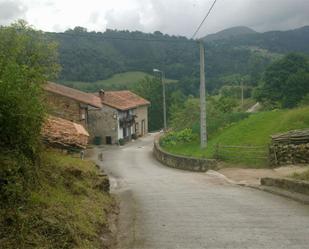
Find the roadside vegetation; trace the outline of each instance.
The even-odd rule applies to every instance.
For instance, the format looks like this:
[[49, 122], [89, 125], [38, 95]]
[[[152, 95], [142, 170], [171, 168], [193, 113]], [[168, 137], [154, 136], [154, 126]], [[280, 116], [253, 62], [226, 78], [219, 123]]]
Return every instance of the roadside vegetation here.
[[[98, 176], [99, 172], [93, 163], [89, 161], [83, 161], [78, 158], [62, 154], [56, 151], [49, 150], [45, 150], [40, 155], [40, 164], [34, 177], [34, 183], [29, 185], [26, 191], [22, 191], [18, 193], [11, 189], [10, 202], [6, 203], [1, 209], [0, 243], [2, 248], [64, 248], [78, 248], [83, 249], [90, 248], [101, 248], [102, 244], [101, 235], [109, 233], [108, 222], [108, 214], [114, 211], [114, 200], [107, 192], [100, 188], [102, 179]], [[2, 157], [1, 162], [2, 166], [12, 167], [14, 160]], [[12, 204], [13, 198], [16, 204], [18, 204], [15, 208]], [[13, 188], [12, 183], [9, 187]]]
[[[169, 143], [165, 143], [165, 137], [162, 141], [162, 144], [166, 150], [172, 153], [198, 157], [215, 157], [216, 149], [217, 144], [232, 146], [261, 146], [266, 148], [270, 142], [270, 135], [296, 129], [309, 128], [309, 107], [302, 107], [302, 108], [268, 111], [252, 114], [248, 117], [240, 121], [233, 123], [211, 135], [209, 141], [208, 146], [206, 150], [201, 150], [199, 146], [199, 140], [197, 135], [195, 139], [191, 139], [189, 143], [183, 142]], [[230, 162], [246, 164], [254, 166], [256, 163], [240, 156], [238, 159], [231, 160]], [[258, 163], [257, 166], [263, 166]]]
[[[183, 104], [177, 103], [171, 106], [172, 111], [170, 113], [169, 123], [173, 132], [167, 135], [162, 139], [161, 144], [165, 149], [172, 153], [198, 157], [217, 157], [233, 163], [240, 163], [249, 166], [253, 166], [260, 167], [267, 166], [267, 152], [270, 141], [270, 136], [274, 134], [296, 129], [309, 128], [309, 109], [308, 105], [309, 83], [309, 60], [305, 55], [292, 53], [272, 63], [263, 74], [262, 79], [257, 87], [243, 89], [244, 102], [240, 102], [239, 97], [240, 90], [239, 84], [231, 85], [226, 85], [221, 88], [218, 95], [207, 96], [207, 128], [209, 144], [206, 150], [199, 149], [199, 99], [190, 97]], [[188, 128], [192, 130], [193, 136], [187, 141], [183, 141], [177, 140], [178, 132]], [[244, 112], [249, 105], [253, 105], [258, 100], [262, 105], [263, 109], [258, 113], [252, 113]], [[226, 79], [236, 82], [240, 82], [245, 79], [239, 75], [235, 75]], [[220, 145], [226, 153], [219, 157]]]
[[42, 32], [37, 31], [30, 27], [22, 20], [7, 27], [0, 27], [0, 247], [4, 249], [26, 248], [66, 248], [99, 248], [102, 242], [99, 236], [107, 231], [107, 219], [106, 215], [111, 209], [113, 201], [107, 192], [101, 189], [99, 173], [92, 162], [83, 161], [48, 150], [41, 143], [41, 128], [46, 116], [42, 88], [46, 81], [54, 79], [59, 71], [57, 48], [55, 43], [47, 41]]
[[293, 178], [297, 180], [308, 181], [309, 181], [309, 169], [304, 172], [300, 173], [295, 173], [292, 175], [290, 176]]

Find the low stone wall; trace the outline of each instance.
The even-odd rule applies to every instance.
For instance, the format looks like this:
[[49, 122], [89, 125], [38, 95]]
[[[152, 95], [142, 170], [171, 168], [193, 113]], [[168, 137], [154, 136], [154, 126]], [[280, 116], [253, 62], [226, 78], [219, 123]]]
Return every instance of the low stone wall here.
[[167, 152], [162, 149], [159, 144], [159, 138], [157, 137], [154, 142], [154, 144], [153, 153], [157, 160], [169, 167], [185, 170], [199, 172], [205, 172], [210, 169], [215, 169], [216, 167], [216, 160], [210, 159], [202, 159], [175, 155]]
[[292, 164], [305, 163], [309, 163], [309, 143], [305, 144], [280, 144], [276, 143], [271, 145], [269, 149], [270, 161], [272, 165], [281, 165]]
[[302, 194], [309, 195], [309, 182], [296, 180], [283, 178], [270, 178], [266, 177], [268, 178], [261, 178], [261, 185], [267, 186], [271, 186], [276, 187], [287, 190], [293, 192], [301, 193]]

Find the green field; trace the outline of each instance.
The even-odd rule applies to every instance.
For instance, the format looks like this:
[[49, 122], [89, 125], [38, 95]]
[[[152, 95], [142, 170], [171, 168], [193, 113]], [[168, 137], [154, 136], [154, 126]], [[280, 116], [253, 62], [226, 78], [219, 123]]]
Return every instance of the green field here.
[[[90, 92], [98, 91], [99, 89], [112, 90], [122, 90], [131, 89], [136, 84], [142, 80], [146, 77], [153, 77], [153, 75], [144, 72], [134, 71], [129, 71], [131, 72], [126, 72], [113, 75], [112, 77], [107, 79], [94, 82], [86, 82], [70, 81], [66, 81], [60, 82], [65, 85], [81, 90], [85, 91]], [[166, 83], [175, 83], [178, 81], [170, 79], [166, 79]]]
[[[270, 135], [295, 129], [309, 128], [309, 107], [286, 110], [277, 110], [252, 114], [247, 118], [224, 129], [219, 131], [217, 134], [213, 135], [211, 140], [209, 141], [207, 149], [203, 150], [199, 149], [199, 141], [194, 141], [188, 144], [178, 144], [174, 146], [169, 146], [165, 148], [168, 151], [175, 154], [180, 154], [189, 156], [209, 158], [214, 157], [217, 144], [223, 145], [240, 146], [261, 146], [266, 148], [270, 141]], [[239, 160], [233, 161], [237, 163], [246, 163], [251, 164], [251, 160], [241, 160], [244, 158], [239, 158]]]

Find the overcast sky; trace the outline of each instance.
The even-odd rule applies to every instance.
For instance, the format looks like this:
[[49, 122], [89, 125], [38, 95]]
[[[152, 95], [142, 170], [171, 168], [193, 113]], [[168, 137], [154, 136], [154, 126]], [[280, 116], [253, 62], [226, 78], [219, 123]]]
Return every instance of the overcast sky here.
[[[52, 31], [61, 32], [76, 26], [82, 26], [87, 28], [88, 30], [103, 31], [107, 28], [112, 29], [125, 30], [138, 30], [146, 32], [152, 32], [158, 30], [164, 33], [176, 35], [184, 35], [190, 38], [201, 21], [214, 0], [0, 0], [0, 25], [6, 25], [17, 19], [24, 19], [37, 28], [46, 31]], [[249, 26], [257, 31], [280, 30], [286, 30], [301, 27], [309, 24], [309, 0], [218, 0], [211, 14], [203, 27], [197, 36], [201, 36], [234, 26]]]

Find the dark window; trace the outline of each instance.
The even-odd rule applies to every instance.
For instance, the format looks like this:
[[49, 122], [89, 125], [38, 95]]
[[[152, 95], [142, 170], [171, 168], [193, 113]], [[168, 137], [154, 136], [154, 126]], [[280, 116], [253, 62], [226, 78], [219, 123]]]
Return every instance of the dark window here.
[[106, 144], [112, 144], [112, 137], [110, 136], [106, 136]]

